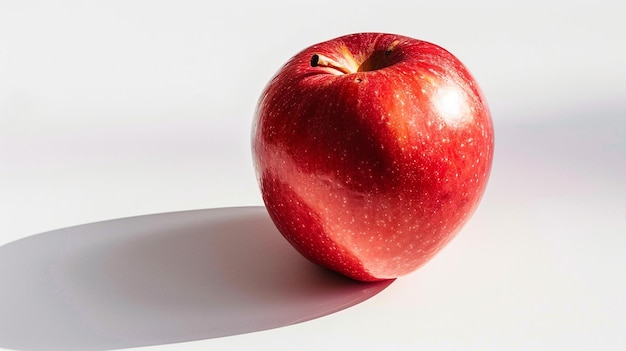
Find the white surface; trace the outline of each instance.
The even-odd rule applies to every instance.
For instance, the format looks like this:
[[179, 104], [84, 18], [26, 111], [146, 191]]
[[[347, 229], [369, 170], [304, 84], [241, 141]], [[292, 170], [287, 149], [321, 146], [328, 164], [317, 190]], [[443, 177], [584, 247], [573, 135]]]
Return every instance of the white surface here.
[[40, 1], [0, 1], [0, 246], [45, 231], [109, 219], [164, 212], [261, 204], [250, 161], [249, 129], [256, 100], [267, 81], [288, 58], [307, 45], [359, 30], [393, 32], [436, 42], [453, 52], [470, 68], [488, 97], [496, 126], [496, 155], [491, 184], [478, 212], [462, 233], [425, 268], [398, 280], [373, 298], [341, 312], [292, 326], [236, 336], [144, 348], [149, 350], [252, 349], [293, 350], [345, 349], [514, 350], [618, 350], [626, 348], [626, 286], [623, 274], [626, 267], [626, 107], [623, 88], [626, 81], [626, 30], [619, 1], [534, 1], [508, 5], [495, 1], [414, 3], [406, 1], [233, 2], [173, 1]]

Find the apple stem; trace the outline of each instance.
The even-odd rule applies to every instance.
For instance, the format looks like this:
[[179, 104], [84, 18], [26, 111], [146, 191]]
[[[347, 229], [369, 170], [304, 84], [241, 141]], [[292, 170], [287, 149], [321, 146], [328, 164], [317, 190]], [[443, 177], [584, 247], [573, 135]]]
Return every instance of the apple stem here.
[[344, 74], [348, 74], [352, 73], [350, 70], [333, 60], [329, 58], [319, 54], [314, 54], [311, 58], [310, 63], [311, 67], [326, 67], [334, 69], [343, 73]]

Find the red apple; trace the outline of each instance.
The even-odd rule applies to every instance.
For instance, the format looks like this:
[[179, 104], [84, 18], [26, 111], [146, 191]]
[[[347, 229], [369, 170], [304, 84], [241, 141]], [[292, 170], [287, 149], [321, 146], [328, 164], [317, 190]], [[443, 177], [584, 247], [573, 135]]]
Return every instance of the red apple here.
[[477, 83], [464, 65], [451, 53], [432, 43], [394, 34], [362, 33], [340, 37], [304, 49], [287, 62], [266, 87], [259, 100], [252, 132], [254, 163], [266, 208], [279, 231], [299, 252], [311, 261], [357, 280], [372, 281], [395, 278], [413, 271], [425, 263], [452, 239], [474, 212], [484, 192], [491, 168], [493, 151], [493, 127], [487, 103]]

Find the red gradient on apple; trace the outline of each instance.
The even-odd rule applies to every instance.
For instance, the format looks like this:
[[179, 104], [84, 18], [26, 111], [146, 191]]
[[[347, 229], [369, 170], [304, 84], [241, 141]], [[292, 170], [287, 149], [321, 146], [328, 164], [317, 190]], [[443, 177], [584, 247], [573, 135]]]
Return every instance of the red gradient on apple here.
[[451, 53], [432, 43], [394, 34], [361, 33], [341, 37], [309, 47], [290, 59], [268, 84], [259, 100], [252, 132], [254, 164], [265, 204], [270, 216], [281, 233], [301, 254], [316, 263], [357, 280], [372, 281], [395, 278], [410, 273], [424, 264], [453, 238], [475, 211], [486, 187], [492, 163], [494, 139], [492, 122], [487, 103], [477, 83], [464, 65]]

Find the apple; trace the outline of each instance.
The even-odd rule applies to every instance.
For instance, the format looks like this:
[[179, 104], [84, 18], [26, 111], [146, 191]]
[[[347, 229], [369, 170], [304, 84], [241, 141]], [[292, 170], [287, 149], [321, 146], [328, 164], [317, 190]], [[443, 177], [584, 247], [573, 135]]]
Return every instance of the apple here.
[[252, 149], [254, 165], [265, 205], [278, 230], [303, 256], [320, 265], [360, 281], [373, 281], [396, 278], [414, 271], [430, 259], [455, 236], [476, 210], [487, 184], [492, 162], [494, 143], [493, 125], [485, 97], [468, 69], [451, 53], [432, 43], [400, 35], [381, 33], [360, 33], [343, 36], [306, 48], [288, 61], [269, 82], [258, 101], [252, 129]]

